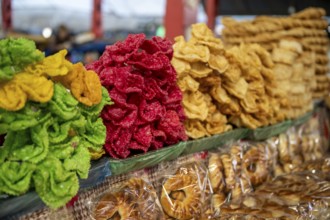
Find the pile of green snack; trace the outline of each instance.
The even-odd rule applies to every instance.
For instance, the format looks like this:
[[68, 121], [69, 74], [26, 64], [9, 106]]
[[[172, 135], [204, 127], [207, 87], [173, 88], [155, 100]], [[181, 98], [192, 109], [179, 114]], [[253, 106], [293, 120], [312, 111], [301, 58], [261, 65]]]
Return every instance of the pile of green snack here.
[[[94, 154], [102, 153], [106, 135], [106, 129], [99, 115], [104, 106], [112, 103], [107, 90], [99, 86], [102, 96], [98, 104], [87, 106], [80, 102], [72, 95], [70, 90], [60, 83], [55, 81], [49, 76], [45, 76], [47, 80], [51, 81], [53, 94], [50, 100], [45, 102], [39, 102], [28, 99], [23, 108], [16, 111], [0, 108], [0, 135], [4, 136], [4, 140], [0, 142], [0, 193], [15, 196], [21, 195], [30, 190], [35, 190], [45, 204], [53, 209], [63, 206], [75, 196], [79, 189], [78, 177], [87, 179], [90, 166], [90, 161]], [[24, 39], [7, 39], [0, 41], [0, 99], [5, 96], [4, 100], [11, 100], [10, 94], [15, 94], [10, 91], [9, 81], [28, 68], [31, 73], [31, 65], [37, 65], [45, 58], [36, 48], [34, 42]], [[64, 63], [68, 67], [66, 75], [75, 70], [74, 65], [63, 59], [59, 59], [55, 53], [53, 60]], [[63, 69], [59, 68], [62, 73], [57, 75], [63, 75]], [[46, 65], [46, 61], [41, 65]], [[32, 85], [29, 89], [34, 88]], [[22, 86], [19, 88], [27, 88]]]

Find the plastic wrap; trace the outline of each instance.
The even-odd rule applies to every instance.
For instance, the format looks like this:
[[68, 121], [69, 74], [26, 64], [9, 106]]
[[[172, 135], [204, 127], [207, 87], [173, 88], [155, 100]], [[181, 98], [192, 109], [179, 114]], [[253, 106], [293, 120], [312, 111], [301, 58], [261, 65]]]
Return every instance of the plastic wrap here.
[[231, 141], [235, 141], [246, 137], [249, 131], [248, 129], [241, 128], [240, 130], [239, 128], [221, 134], [215, 135], [201, 139], [199, 139], [188, 141], [184, 151], [183, 150], [183, 154], [190, 154], [206, 150], [209, 150], [213, 148], [216, 148], [225, 144]]
[[91, 202], [91, 206], [90, 211], [91, 215], [91, 219], [99, 220], [104, 219], [124, 219], [129, 220], [144, 219], [148, 220], [157, 219], [163, 219], [163, 213], [159, 204], [156, 192], [152, 185], [146, 177], [131, 176], [131, 177], [124, 181], [118, 184], [118, 186], [98, 196], [96, 200]]
[[222, 206], [231, 202], [240, 201], [241, 197], [247, 193], [252, 192], [254, 188], [260, 185], [264, 182], [272, 178], [272, 167], [271, 165], [275, 156], [274, 151], [269, 148], [267, 143], [263, 142], [254, 142], [240, 141], [214, 152], [210, 153], [208, 159], [208, 172], [212, 191], [211, 206], [211, 213], [208, 218], [218, 218], [222, 216]]
[[293, 126], [297, 126], [305, 123], [313, 116], [313, 111], [309, 111], [311, 112], [308, 112], [302, 116], [298, 118], [297, 118], [294, 120], [292, 120], [292, 124]]
[[156, 165], [163, 161], [173, 160], [179, 157], [184, 150], [186, 145], [186, 142], [180, 142], [178, 144], [160, 149], [158, 150], [135, 156], [125, 159], [109, 159], [110, 165], [110, 167], [112, 175], [117, 175], [123, 173], [127, 173], [130, 171], [132, 171], [145, 168], [147, 167], [151, 167]]
[[322, 175], [314, 174], [311, 172], [305, 172], [301, 173], [289, 174], [280, 176], [260, 186], [255, 191], [245, 195], [238, 201], [232, 203], [224, 204], [221, 209], [222, 212], [221, 219], [302, 219], [319, 219], [317, 220], [329, 219], [330, 215], [329, 203], [330, 187], [330, 182], [325, 179]]
[[308, 122], [302, 125], [298, 128], [298, 134], [300, 138], [301, 151], [303, 155], [304, 161], [312, 161], [320, 159], [325, 155], [328, 150], [327, 148], [328, 144], [323, 140], [320, 127], [320, 122], [316, 114]]
[[158, 171], [162, 173], [157, 182], [161, 183], [157, 186], [160, 202], [167, 219], [197, 219], [201, 218], [203, 214], [207, 212], [209, 201], [210, 192], [209, 181], [206, 167], [201, 159], [191, 155], [191, 159], [186, 161], [180, 160], [173, 163], [164, 163], [159, 166]]
[[265, 140], [269, 138], [280, 134], [284, 132], [292, 125], [292, 121], [291, 120], [287, 120], [277, 124], [265, 127], [259, 128], [252, 130], [250, 130], [249, 139], [258, 141], [263, 140]]

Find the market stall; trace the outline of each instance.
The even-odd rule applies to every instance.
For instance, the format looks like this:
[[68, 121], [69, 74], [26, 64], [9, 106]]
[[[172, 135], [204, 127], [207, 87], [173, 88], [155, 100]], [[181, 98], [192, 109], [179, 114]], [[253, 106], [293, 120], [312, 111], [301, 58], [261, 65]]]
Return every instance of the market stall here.
[[323, 99], [329, 94], [327, 46], [329, 42], [323, 29], [328, 25], [324, 19], [325, 11], [320, 8], [310, 8], [288, 17], [271, 17], [261, 16], [252, 21], [239, 22], [229, 18], [224, 18], [223, 38], [218, 38], [204, 23], [192, 24], [190, 40], [178, 35], [173, 45], [169, 40], [158, 37], [146, 38], [145, 34], [131, 34], [124, 40], [108, 46], [98, 60], [86, 66], [81, 63], [73, 64], [65, 59], [66, 49], [48, 57], [36, 49], [34, 42], [26, 39], [5, 39], [0, 41], [0, 87], [0, 218], [11, 219], [238, 219], [328, 219], [330, 184], [329, 177], [330, 163], [329, 154], [329, 118]]

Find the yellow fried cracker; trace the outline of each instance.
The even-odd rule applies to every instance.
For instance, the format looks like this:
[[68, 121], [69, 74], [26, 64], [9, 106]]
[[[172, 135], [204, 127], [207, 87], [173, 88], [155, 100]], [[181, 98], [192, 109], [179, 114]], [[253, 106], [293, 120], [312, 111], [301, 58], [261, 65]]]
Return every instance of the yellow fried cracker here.
[[217, 101], [219, 109], [222, 114], [225, 114], [236, 115], [240, 113], [240, 107], [236, 98], [233, 97], [228, 94], [227, 93], [225, 89], [220, 86], [216, 86], [218, 87], [213, 87], [211, 90], [211, 94], [213, 98]]
[[222, 104], [224, 105], [217, 104], [218, 108], [222, 114], [231, 115], [239, 115], [241, 112], [241, 107], [240, 107], [238, 99], [237, 99], [234, 97], [233, 96], [228, 104]]
[[214, 73], [212, 74], [211, 74], [207, 77], [202, 78], [198, 79], [198, 81], [200, 84], [199, 90], [204, 93], [208, 94], [210, 90], [213, 86], [217, 86], [221, 85], [221, 79], [219, 75]]
[[185, 115], [186, 113], [187, 118], [192, 119], [197, 119], [202, 120], [202, 121], [206, 119], [208, 113], [207, 102], [204, 95], [201, 92], [197, 91], [195, 92], [186, 92], [183, 94], [183, 98], [182, 102], [184, 109]]
[[285, 64], [292, 65], [295, 61], [298, 56], [298, 54], [289, 50], [281, 48], [275, 48], [272, 52], [272, 58], [274, 62], [284, 63]]
[[[102, 98], [102, 86], [97, 74], [93, 71], [89, 70], [87, 71], [83, 66], [83, 69], [78, 76], [71, 84], [71, 85], [70, 89], [73, 96], [80, 102], [88, 106], [91, 106], [100, 103], [100, 102]], [[74, 65], [74, 69], [78, 66], [82, 66], [82, 64], [78, 63]]]
[[201, 45], [196, 45], [191, 42], [187, 42], [185, 41], [183, 36], [180, 36], [175, 38], [175, 44], [173, 45], [174, 53], [174, 57], [180, 59], [184, 60], [188, 62], [208, 62], [210, 56], [210, 52], [208, 48], [208, 47]]
[[0, 85], [0, 108], [10, 111], [16, 111], [22, 109], [25, 105], [27, 99], [27, 95], [20, 87], [17, 83], [13, 83], [11, 80], [10, 82], [2, 83]]
[[193, 24], [191, 34], [192, 34], [192, 38], [196, 38], [197, 41], [198, 39], [198, 43], [201, 44], [208, 46], [211, 51], [217, 52], [222, 51], [224, 48], [222, 41], [214, 36], [213, 32], [209, 29], [205, 23], [200, 23], [196, 24]]
[[72, 69], [71, 69], [69, 73], [63, 76], [57, 76], [53, 77], [53, 80], [59, 82], [65, 86], [65, 87], [70, 89], [71, 87], [72, 82], [78, 78], [82, 71], [83, 73], [84, 69], [83, 65], [79, 64], [78, 65], [74, 65]]
[[228, 61], [227, 60], [224, 56], [220, 55], [215, 55], [211, 54], [210, 57], [209, 61], [208, 63], [211, 68], [219, 72], [219, 73], [223, 73], [228, 69], [229, 65]]
[[61, 76], [65, 75], [70, 71], [72, 67], [72, 63], [66, 60], [65, 57], [67, 53], [67, 50], [62, 50], [57, 53], [53, 55], [49, 56], [45, 58], [40, 62], [39, 63], [27, 66], [24, 71], [28, 73], [41, 76], [41, 75], [54, 77], [55, 76]]
[[265, 80], [268, 82], [274, 81], [275, 80], [275, 76], [273, 70], [274, 69], [263, 67], [261, 68], [261, 72], [260, 72], [264, 79]]
[[230, 65], [228, 69], [223, 73], [223, 77], [227, 80], [234, 83], [238, 81], [240, 78], [242, 74], [241, 75], [241, 71], [238, 65], [236, 64], [234, 64], [230, 63]]
[[248, 52], [252, 51], [258, 55], [262, 63], [265, 67], [272, 68], [274, 65], [271, 55], [267, 50], [258, 44], [250, 44], [249, 47]]
[[258, 115], [264, 116], [268, 116], [269, 118], [271, 110], [271, 106], [269, 104], [269, 98], [266, 96], [260, 96], [258, 100], [257, 99], [257, 103], [259, 111]]
[[226, 81], [223, 85], [223, 86], [228, 92], [229, 93], [234, 96], [240, 99], [243, 99], [246, 95], [248, 88], [248, 84], [244, 78], [242, 77], [235, 83], [234, 83]]
[[206, 77], [210, 74], [211, 74], [213, 70], [212, 69], [207, 67], [205, 63], [199, 62], [195, 62], [191, 64], [191, 69], [189, 73], [192, 77], [197, 78], [201, 78]]
[[303, 81], [304, 67], [303, 63], [299, 62], [297, 62], [293, 64], [292, 67], [293, 72], [292, 73], [291, 80], [296, 81]]
[[210, 136], [210, 135], [206, 130], [203, 124], [203, 123], [198, 120], [185, 120], [184, 124], [186, 132], [186, 133], [190, 138], [195, 139], [201, 138], [205, 136]]
[[177, 83], [181, 91], [190, 91], [194, 92], [198, 90], [199, 88], [199, 84], [200, 86], [199, 82], [198, 82], [189, 75], [186, 76], [180, 79], [178, 79]]
[[23, 72], [16, 75], [16, 76], [13, 80], [13, 82], [17, 83], [23, 91], [27, 94], [27, 98], [32, 101], [44, 103], [49, 101], [53, 95], [53, 82], [45, 77], [43, 76], [38, 76]]
[[252, 66], [246, 65], [242, 68], [242, 75], [246, 81], [250, 82], [253, 81], [263, 81], [263, 78], [260, 71], [260, 68], [256, 68]]
[[274, 74], [276, 79], [279, 80], [285, 80], [289, 79], [292, 75], [293, 74], [293, 70], [292, 65], [289, 65], [280, 63], [276, 63], [273, 69]]
[[248, 114], [242, 113], [238, 116], [235, 116], [231, 117], [229, 121], [233, 124], [237, 126], [238, 127], [246, 127], [251, 129], [255, 129], [261, 126], [261, 123], [250, 115]]
[[189, 63], [183, 60], [175, 58], [174, 56], [171, 61], [171, 63], [175, 69], [177, 73], [178, 78], [186, 76], [189, 72], [191, 68]]
[[217, 134], [222, 133], [226, 131], [232, 127], [230, 126], [228, 126], [227, 123], [227, 118], [225, 115], [221, 114], [217, 108], [215, 104], [210, 103], [208, 117], [207, 115], [206, 124], [206, 130], [211, 134]]
[[244, 110], [248, 113], [254, 113], [258, 112], [259, 109], [258, 108], [256, 101], [257, 97], [253, 94], [249, 94], [248, 92], [247, 96], [244, 97], [244, 99], [240, 100], [240, 104]]
[[214, 99], [221, 104], [226, 104], [230, 103], [231, 97], [227, 94], [226, 90], [219, 85], [220, 86], [214, 86], [211, 90], [211, 94]]
[[210, 123], [206, 123], [206, 130], [209, 134], [213, 135], [218, 134], [222, 134], [220, 133], [226, 132], [230, 130], [232, 130], [232, 126], [227, 124], [218, 123], [214, 122]]
[[248, 84], [248, 91], [249, 91], [258, 96], [264, 96], [266, 92], [265, 91], [265, 85], [263, 81], [254, 81]]
[[16, 111], [21, 109], [24, 107], [27, 100], [31, 100], [36, 102], [40, 102], [44, 103], [49, 101], [53, 95], [53, 82], [49, 80], [43, 76], [34, 75], [24, 72], [16, 74], [12, 80], [4, 83], [0, 83], [0, 108], [2, 108], [11, 111]]
[[281, 39], [279, 43], [279, 47], [284, 49], [292, 51], [297, 53], [300, 54], [303, 52], [303, 48], [301, 44], [296, 40], [291, 40]]

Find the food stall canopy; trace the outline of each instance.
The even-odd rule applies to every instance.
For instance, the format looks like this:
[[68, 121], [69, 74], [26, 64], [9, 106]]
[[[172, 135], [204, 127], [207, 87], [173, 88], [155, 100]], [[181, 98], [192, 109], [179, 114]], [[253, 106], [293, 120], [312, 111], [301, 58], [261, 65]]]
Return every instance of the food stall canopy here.
[[[55, 28], [61, 24], [66, 24], [72, 31], [77, 32], [88, 31], [91, 27], [91, 19], [93, 8], [93, 0], [25, 0], [12, 0], [12, 16], [13, 28], [17, 30], [23, 30], [35, 32], [39, 32], [45, 27]], [[139, 25], [153, 21], [158, 22], [162, 22], [162, 18], [164, 14], [166, 0], [102, 0], [102, 20], [104, 30], [129, 29], [134, 29]]]

